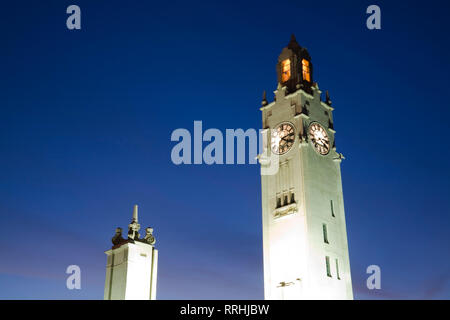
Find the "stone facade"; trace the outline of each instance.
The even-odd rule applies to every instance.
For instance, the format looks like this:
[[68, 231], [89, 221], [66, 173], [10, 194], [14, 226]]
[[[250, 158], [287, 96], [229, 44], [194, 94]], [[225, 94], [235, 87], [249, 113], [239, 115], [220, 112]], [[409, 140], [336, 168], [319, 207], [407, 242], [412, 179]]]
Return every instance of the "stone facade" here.
[[[306, 56], [311, 66], [309, 54], [297, 44], [297, 52], [301, 52], [303, 58], [299, 58], [294, 50], [283, 49], [277, 68], [278, 73], [283, 72], [279, 66], [284, 59], [297, 62], [291, 66], [291, 81], [279, 84], [275, 94], [275, 101], [268, 103], [264, 94], [262, 111], [264, 134], [264, 152], [260, 157], [261, 168], [264, 263], [264, 283], [266, 299], [353, 299], [344, 207], [340, 167], [343, 156], [337, 152], [334, 141], [335, 133], [333, 123], [331, 101], [327, 92], [325, 102], [321, 100], [321, 93], [316, 82], [312, 84], [312, 67], [309, 71], [311, 83], [301, 77], [301, 61]], [[272, 175], [263, 174], [264, 166], [270, 165], [273, 130], [283, 123], [288, 123], [294, 127], [295, 137], [293, 145], [286, 153], [278, 155], [279, 167], [277, 172]], [[312, 123], [319, 123], [326, 133], [329, 145], [327, 154], [321, 154], [315, 145], [314, 138], [309, 131]], [[296, 42], [294, 36], [289, 46], [296, 47], [292, 42]]]

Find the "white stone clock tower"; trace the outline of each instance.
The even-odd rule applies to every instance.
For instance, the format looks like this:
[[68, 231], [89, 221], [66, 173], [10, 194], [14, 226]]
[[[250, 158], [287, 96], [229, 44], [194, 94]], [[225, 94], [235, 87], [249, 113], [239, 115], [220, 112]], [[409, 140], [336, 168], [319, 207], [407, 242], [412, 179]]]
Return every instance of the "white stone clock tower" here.
[[140, 227], [138, 220], [138, 206], [134, 205], [133, 218], [130, 224], [127, 239], [122, 238], [122, 228], [117, 228], [115, 236], [112, 239], [113, 246], [111, 250], [106, 251], [107, 257], [106, 277], [105, 281], [104, 300], [156, 300], [156, 294], [157, 275], [158, 255], [158, 250], [154, 247], [155, 241], [152, 228], [146, 228], [146, 235], [140, 239], [139, 231]]
[[[321, 101], [321, 92], [317, 84], [313, 80], [313, 71], [311, 59], [306, 49], [299, 46], [293, 35], [290, 42], [281, 52], [277, 65], [278, 87], [275, 92], [275, 101], [268, 103], [264, 94], [262, 108], [264, 152], [260, 155], [262, 190], [264, 277], [265, 299], [353, 299], [340, 166], [343, 156], [336, 151], [331, 102], [327, 91], [325, 101]], [[269, 167], [278, 168], [274, 173]]]

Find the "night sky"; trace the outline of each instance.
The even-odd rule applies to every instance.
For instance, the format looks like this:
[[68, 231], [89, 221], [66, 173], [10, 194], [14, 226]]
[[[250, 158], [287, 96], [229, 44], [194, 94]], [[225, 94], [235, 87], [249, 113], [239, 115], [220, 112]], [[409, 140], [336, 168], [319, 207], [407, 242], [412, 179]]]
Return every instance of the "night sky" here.
[[[409, 1], [219, 1], [87, 1], [83, 0], [25, 1], [2, 1], [0, 67], [0, 299], [103, 299], [106, 257], [116, 227], [126, 228], [131, 219], [133, 204], [139, 204], [141, 227], [153, 226], [159, 252], [158, 299], [263, 299], [262, 232], [259, 165], [174, 165], [171, 161], [171, 131], [181, 127], [193, 132], [193, 121], [202, 120], [204, 129], [262, 128], [260, 106], [263, 89], [271, 102], [277, 83], [275, 66], [279, 54], [294, 32], [300, 45], [308, 49], [314, 65], [314, 77], [323, 92], [329, 90], [333, 102], [337, 152], [343, 152], [342, 175], [353, 286], [355, 299], [450, 299], [450, 244], [449, 85], [449, 1], [427, 1], [425, 5]], [[382, 30], [366, 29], [366, 8], [373, 3], [381, 6]], [[65, 272], [68, 265], [80, 265], [82, 275], [81, 290], [67, 290]], [[80, 5], [82, 18], [80, 31], [66, 29], [66, 7], [72, 4]], [[381, 291], [366, 289], [366, 268], [373, 263], [381, 267]]]

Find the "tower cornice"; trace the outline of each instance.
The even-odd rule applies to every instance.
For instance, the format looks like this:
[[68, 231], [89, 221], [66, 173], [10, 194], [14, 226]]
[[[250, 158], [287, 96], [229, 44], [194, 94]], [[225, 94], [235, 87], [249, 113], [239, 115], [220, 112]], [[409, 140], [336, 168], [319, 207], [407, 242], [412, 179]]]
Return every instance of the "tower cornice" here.
[[[314, 96], [302, 89], [299, 89], [294, 92], [290, 93], [285, 96], [284, 95], [284, 99], [290, 99], [298, 95], [298, 94], [302, 94], [306, 97], [312, 100], [314, 99]], [[258, 109], [261, 111], [269, 109], [275, 105], [276, 104], [276, 100], [271, 101], [273, 102], [269, 102]], [[320, 101], [321, 106], [325, 108], [330, 111], [334, 111], [334, 107], [333, 107], [325, 102], [324, 101]], [[276, 90], [275, 89], [274, 93], [278, 91]]]

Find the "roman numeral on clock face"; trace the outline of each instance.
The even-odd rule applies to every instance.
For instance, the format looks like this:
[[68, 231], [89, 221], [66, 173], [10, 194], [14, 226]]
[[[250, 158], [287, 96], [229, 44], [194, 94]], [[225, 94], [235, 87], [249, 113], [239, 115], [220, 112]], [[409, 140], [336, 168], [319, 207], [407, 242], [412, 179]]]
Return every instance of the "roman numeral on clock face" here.
[[324, 155], [328, 154], [330, 148], [329, 146], [330, 144], [328, 135], [326, 131], [321, 125], [317, 123], [314, 123], [310, 125], [309, 130], [309, 135], [311, 142], [315, 149], [319, 154]]
[[286, 153], [290, 150], [293, 145], [295, 141], [295, 130], [292, 124], [287, 122], [279, 125], [272, 131], [271, 139], [271, 146], [272, 152], [280, 155]]

